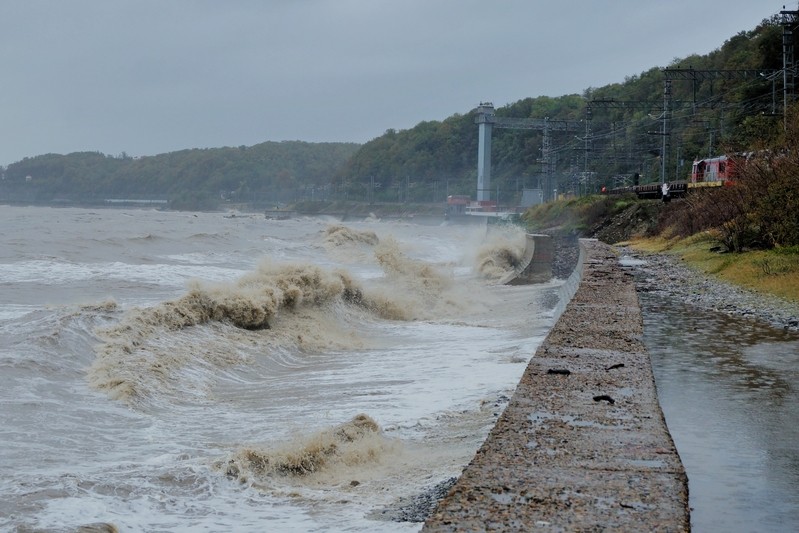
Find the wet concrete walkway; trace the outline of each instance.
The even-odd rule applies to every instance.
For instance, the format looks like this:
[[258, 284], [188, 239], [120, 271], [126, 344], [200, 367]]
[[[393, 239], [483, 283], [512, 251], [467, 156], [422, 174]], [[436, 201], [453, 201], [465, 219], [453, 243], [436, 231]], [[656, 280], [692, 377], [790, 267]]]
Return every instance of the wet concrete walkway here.
[[454, 487], [425, 524], [422, 531], [689, 531], [687, 478], [658, 404], [649, 356], [641, 340], [642, 320], [632, 274], [620, 265], [612, 248], [595, 240], [582, 240], [583, 253], [582, 276], [577, 291], [529, 364], [507, 408]]

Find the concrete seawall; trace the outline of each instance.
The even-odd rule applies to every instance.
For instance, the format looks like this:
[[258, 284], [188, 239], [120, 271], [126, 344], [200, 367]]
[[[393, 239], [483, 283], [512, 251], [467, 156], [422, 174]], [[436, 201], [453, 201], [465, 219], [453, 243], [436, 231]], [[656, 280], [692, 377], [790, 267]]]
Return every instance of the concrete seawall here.
[[504, 284], [516, 285], [548, 282], [552, 277], [553, 257], [554, 247], [552, 237], [547, 235], [525, 234], [525, 249], [519, 265], [515, 270], [503, 278], [499, 283]]
[[456, 484], [422, 528], [423, 532], [464, 531], [689, 531], [687, 478], [659, 407], [649, 356], [642, 342], [642, 318], [631, 273], [626, 272], [609, 246], [594, 240], [581, 240], [581, 276], [575, 292], [527, 368], [509, 404]]

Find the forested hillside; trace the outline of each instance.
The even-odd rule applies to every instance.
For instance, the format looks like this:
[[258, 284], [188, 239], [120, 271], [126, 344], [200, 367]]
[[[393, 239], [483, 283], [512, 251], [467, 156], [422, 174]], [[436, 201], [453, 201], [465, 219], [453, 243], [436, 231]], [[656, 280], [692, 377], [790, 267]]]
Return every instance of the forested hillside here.
[[333, 175], [357, 150], [359, 145], [351, 143], [309, 143], [293, 142], [268, 142], [249, 147], [182, 150], [149, 157], [133, 158], [124, 155], [114, 157], [95, 152], [84, 152], [65, 155], [48, 154], [26, 159], [8, 166], [0, 183], [0, 201], [44, 203], [100, 203], [106, 199], [167, 199], [171, 208], [212, 209], [225, 202], [271, 205], [295, 200], [304, 195], [321, 197], [330, 194]]
[[[425, 121], [407, 130], [391, 130], [363, 145], [340, 143], [269, 142], [250, 147], [187, 150], [141, 158], [87, 153], [40, 155], [8, 166], [0, 183], [0, 201], [37, 202], [95, 201], [102, 198], [136, 197], [168, 199], [172, 208], [211, 209], [225, 202], [249, 203], [256, 207], [269, 204], [326, 199], [378, 202], [443, 202], [448, 194], [465, 194], [475, 198], [478, 137], [474, 109], [439, 121]], [[628, 183], [636, 173], [643, 182], [686, 178], [693, 159], [730, 151], [749, 150], [779, 142], [783, 118], [782, 27], [776, 16], [750, 31], [741, 31], [709, 55], [686, 57], [632, 76], [619, 83], [586, 90], [580, 95], [530, 97], [495, 109], [497, 118], [542, 119], [580, 124], [577, 129], [550, 132], [547, 168], [558, 193], [584, 194]], [[540, 188], [544, 182], [544, 132], [533, 129], [495, 129], [493, 134], [491, 196], [507, 207], [519, 205], [523, 188]], [[666, 76], [674, 77], [667, 89]]]
[[[780, 135], [783, 109], [783, 81], [778, 72], [782, 67], [782, 28], [776, 16], [759, 24], [755, 29], [738, 33], [709, 55], [687, 57], [627, 78], [621, 83], [586, 90], [582, 95], [528, 98], [496, 109], [496, 117], [579, 122], [580, 128], [562, 132], [552, 131], [550, 150], [558, 192], [579, 194], [599, 191], [600, 187], [629, 183], [636, 172], [642, 181], [659, 181], [664, 169], [667, 181], [686, 178], [693, 159], [734, 150], [748, 150], [774, 141]], [[439, 122], [424, 122], [411, 129], [398, 132], [392, 130], [364, 145], [336, 176], [341, 187], [356, 196], [372, 178], [379, 184], [374, 197], [390, 200], [406, 190], [412, 200], [431, 198], [442, 199], [444, 192], [476, 195], [477, 131], [474, 110]], [[492, 152], [492, 198], [498, 191], [500, 204], [517, 205], [521, 189], [542, 187], [544, 167], [542, 163], [543, 131], [494, 128]], [[666, 148], [663, 152], [664, 69], [678, 69], [671, 84], [668, 104]], [[774, 76], [759, 75], [771, 72]]]

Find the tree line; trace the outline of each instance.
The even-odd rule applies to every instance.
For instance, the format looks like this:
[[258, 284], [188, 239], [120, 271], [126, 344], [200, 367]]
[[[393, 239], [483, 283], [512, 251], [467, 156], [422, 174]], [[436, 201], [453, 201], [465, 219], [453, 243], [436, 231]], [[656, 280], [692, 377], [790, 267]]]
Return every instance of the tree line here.
[[81, 152], [64, 155], [48, 154], [28, 158], [7, 166], [0, 181], [0, 200], [34, 203], [101, 203], [107, 199], [150, 200], [166, 200], [174, 209], [214, 209], [225, 203], [245, 203], [253, 205], [271, 205], [294, 201], [299, 194], [329, 191], [333, 173], [358, 150], [359, 145], [354, 143], [310, 143], [295, 141], [267, 142], [252, 146], [184, 150], [157, 155], [135, 158], [126, 155], [112, 156], [96, 152]]

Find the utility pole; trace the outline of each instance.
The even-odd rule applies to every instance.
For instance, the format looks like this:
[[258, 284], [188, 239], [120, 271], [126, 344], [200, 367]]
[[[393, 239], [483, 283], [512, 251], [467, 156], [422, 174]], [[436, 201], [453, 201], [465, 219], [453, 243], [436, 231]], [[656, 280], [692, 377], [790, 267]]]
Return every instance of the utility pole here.
[[369, 197], [369, 201], [370, 205], [374, 203], [374, 189], [375, 187], [374, 176], [370, 176], [370, 184]]
[[584, 175], [587, 176], [588, 170], [589, 148], [590, 138], [590, 119], [592, 112], [590, 108], [587, 108], [586, 115], [585, 127], [584, 150]]
[[552, 199], [553, 179], [553, 166], [551, 148], [551, 141], [549, 125], [549, 117], [545, 117], [542, 129], [542, 141], [541, 158], [543, 174], [544, 174], [544, 184], [543, 188], [545, 201]]
[[661, 168], [661, 183], [666, 184], [666, 169], [667, 149], [668, 145], [667, 141], [668, 131], [668, 116], [669, 106], [668, 106], [671, 94], [671, 79], [666, 79], [664, 83], [664, 109], [662, 119], [662, 133]]
[[783, 121], [784, 129], [787, 130], [787, 111], [789, 102], [789, 98], [793, 97], [795, 89], [795, 79], [796, 75], [794, 57], [794, 31], [799, 20], [799, 11], [788, 11], [782, 10], [780, 14], [782, 18], [783, 34], [783, 68], [782, 72], [783, 76]]

